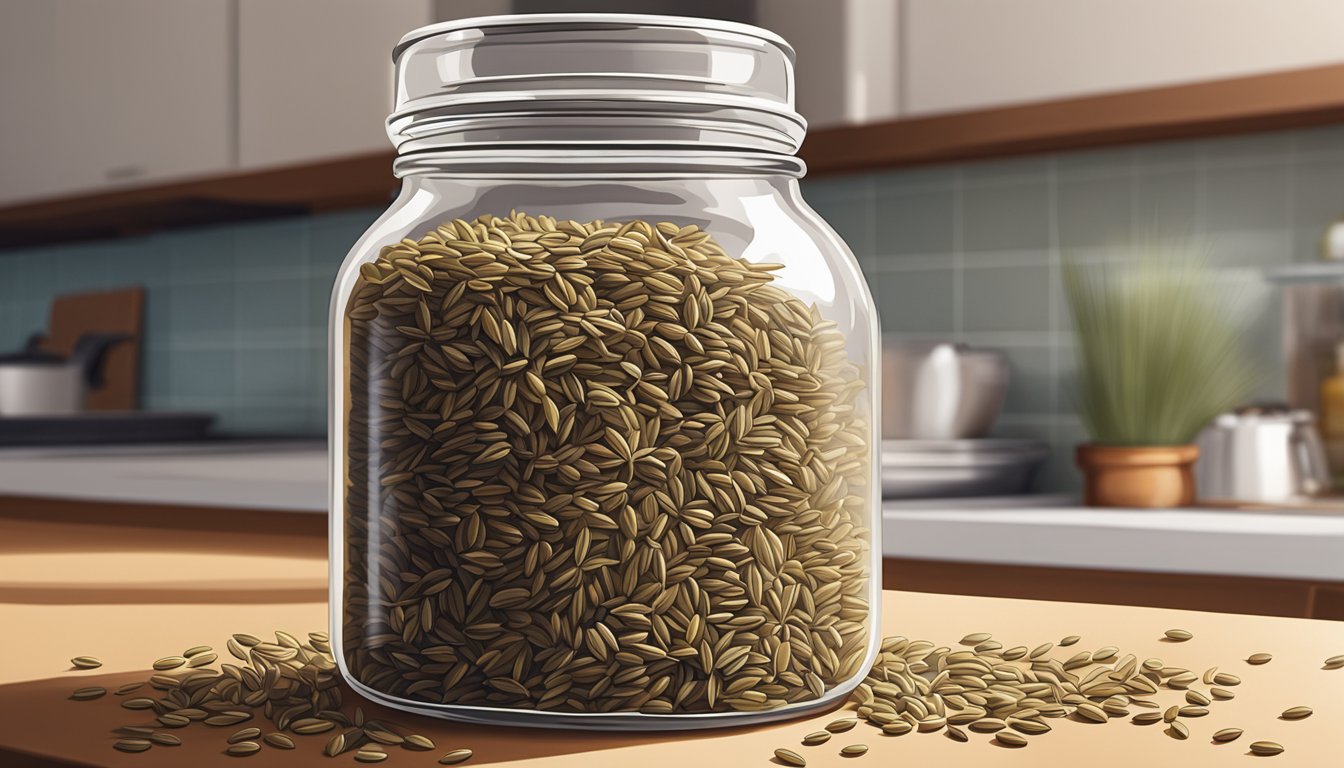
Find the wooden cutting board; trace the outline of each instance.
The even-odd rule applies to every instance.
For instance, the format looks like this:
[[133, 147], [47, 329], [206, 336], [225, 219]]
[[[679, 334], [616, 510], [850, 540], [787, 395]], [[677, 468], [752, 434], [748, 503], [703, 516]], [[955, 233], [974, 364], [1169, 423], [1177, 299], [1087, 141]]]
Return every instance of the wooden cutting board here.
[[134, 410], [139, 408], [140, 362], [144, 308], [144, 291], [141, 286], [106, 291], [63, 295], [55, 298], [52, 303], [47, 334], [42, 343], [42, 349], [65, 356], [70, 355], [79, 337], [88, 332], [123, 333], [133, 336], [130, 340], [119, 344], [110, 350], [105, 360], [103, 386], [89, 392], [87, 403], [88, 410]]

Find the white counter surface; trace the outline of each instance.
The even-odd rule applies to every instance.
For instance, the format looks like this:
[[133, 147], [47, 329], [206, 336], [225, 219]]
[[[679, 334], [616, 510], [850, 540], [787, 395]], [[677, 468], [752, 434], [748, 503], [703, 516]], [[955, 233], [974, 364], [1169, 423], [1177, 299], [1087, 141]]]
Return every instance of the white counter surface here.
[[1216, 509], [1139, 510], [1066, 507], [951, 509], [940, 502], [937, 508], [918, 509], [909, 501], [884, 508], [883, 551], [885, 557], [1116, 570], [1194, 573], [1338, 581], [1344, 581], [1344, 510], [1303, 513], [1237, 511]]
[[230, 508], [252, 508], [325, 514], [327, 507], [325, 441], [245, 442], [221, 441], [194, 444], [151, 446], [107, 446], [76, 448], [8, 448], [0, 451], [0, 495], [61, 498], [81, 500]]
[[[1344, 581], [1344, 509], [1303, 513], [1274, 513], [1216, 510], [1108, 510], [1069, 506], [1068, 498], [1055, 496], [986, 501], [968, 500], [906, 501], [885, 504], [882, 548], [886, 557], [1117, 570], [1177, 572]], [[327, 505], [325, 444], [318, 442], [219, 442], [180, 446], [19, 449], [0, 449], [0, 495], [207, 507], [268, 509], [290, 512], [325, 513]]]

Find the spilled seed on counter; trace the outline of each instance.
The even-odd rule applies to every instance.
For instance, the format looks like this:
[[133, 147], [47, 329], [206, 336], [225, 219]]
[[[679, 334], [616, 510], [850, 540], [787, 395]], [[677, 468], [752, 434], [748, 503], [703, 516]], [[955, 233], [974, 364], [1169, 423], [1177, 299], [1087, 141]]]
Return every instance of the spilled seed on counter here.
[[[1046, 738], [1057, 728], [1094, 726], [1127, 719], [1134, 725], [1167, 724], [1163, 731], [1171, 739], [1186, 740], [1195, 736], [1187, 719], [1202, 717], [1232, 692], [1215, 686], [1207, 696], [1184, 685], [1191, 671], [1105, 647], [1071, 669], [1047, 650], [1005, 661], [1001, 650], [959, 650], [898, 636], [885, 638], [872, 668], [848, 700], [855, 715], [836, 718], [801, 737], [800, 744], [814, 748], [866, 724], [891, 737], [938, 732], [957, 744], [985, 740], [1007, 748], [1028, 747], [1032, 738]], [[151, 724], [129, 724], [117, 729], [113, 749], [133, 753], [175, 747], [192, 738], [215, 739], [227, 756], [245, 758], [267, 749], [290, 751], [300, 746], [289, 734], [335, 732], [322, 750], [328, 756], [344, 755], [363, 763], [382, 762], [394, 750], [425, 753], [437, 749], [434, 740], [391, 720], [367, 718], [361, 707], [346, 707], [326, 633], [311, 633], [305, 641], [279, 631], [273, 643], [240, 633], [227, 646], [235, 662], [155, 672], [147, 681], [152, 694], [121, 699], [120, 708], [145, 713]], [[98, 706], [107, 689], [93, 686], [78, 689], [71, 697], [86, 702], [71, 706]], [[1202, 737], [1215, 745], [1240, 739], [1244, 728], [1224, 728]], [[784, 765], [805, 766], [807, 761], [796, 750], [781, 746], [773, 756]], [[470, 760], [473, 752], [457, 747], [436, 758], [439, 764], [450, 765]], [[1278, 742], [1260, 740], [1249, 746], [1254, 755], [1271, 756], [1285, 751]], [[1310, 706], [1296, 705], [1281, 712], [1281, 721], [1305, 720], [1314, 714]], [[839, 755], [858, 758], [870, 751], [866, 744], [855, 742], [842, 746]], [[1154, 697], [1177, 695], [1185, 701], [1162, 708]], [[204, 732], [179, 735], [162, 730], [205, 726]], [[146, 683], [128, 683], [117, 688], [117, 693], [142, 691]], [[1210, 676], [1232, 684], [1241, 682], [1223, 672]], [[189, 658], [198, 658], [210, 651], [195, 650]], [[1131, 707], [1148, 709], [1130, 717]]]
[[[872, 670], [849, 698], [859, 718], [889, 736], [942, 731], [950, 741], [961, 742], [984, 739], [1006, 749], [1028, 747], [1032, 737], [1047, 737], [1056, 727], [1093, 727], [1123, 719], [1136, 726], [1163, 725], [1162, 734], [1177, 741], [1194, 740], [1199, 721], [1234, 693], [1221, 685], [1238, 686], [1240, 678], [1210, 666], [1203, 674], [1205, 684], [1219, 683], [1204, 692], [1190, 687], [1202, 679], [1192, 671], [1154, 658], [1141, 659], [1113, 645], [1091, 652], [1057, 655], [1051, 652], [1077, 643], [1081, 638], [1069, 635], [1056, 644], [1045, 643], [1019, 654], [1015, 645], [1005, 653], [986, 631], [962, 636], [959, 650], [901, 636], [884, 638]], [[1212, 746], [1240, 739], [1242, 728], [1222, 728], [1207, 737]], [[1278, 742], [1259, 741], [1250, 747], [1254, 754], [1268, 756], [1284, 751]], [[1300, 705], [1282, 711], [1282, 720], [1302, 720], [1311, 716], [1312, 708]], [[833, 721], [822, 734], [854, 728], [853, 719], [843, 718]], [[1163, 636], [1181, 643], [1190, 638], [1185, 630], [1171, 630]], [[1175, 695], [1183, 701], [1163, 704], [1156, 699]], [[803, 744], [813, 743], [816, 733], [803, 737]], [[1049, 719], [1066, 721], [1059, 726], [1050, 726]], [[1131, 707], [1148, 710], [1130, 715]]]
[[1285, 751], [1283, 746], [1273, 741], [1257, 741], [1250, 744], [1250, 749], [1254, 754], [1264, 756], [1270, 756], [1277, 755]]
[[[388, 747], [423, 753], [437, 748], [433, 740], [389, 719], [367, 719], [359, 706], [348, 712], [327, 633], [314, 631], [304, 641], [286, 632], [276, 632], [274, 643], [246, 634], [235, 634], [226, 645], [233, 661], [211, 667], [217, 660], [209, 646], [190, 648], [181, 657], [161, 657], [147, 683], [128, 683], [116, 689], [118, 694], [137, 692], [149, 686], [152, 693], [120, 700], [120, 707], [153, 720], [152, 725], [130, 724], [119, 728], [112, 748], [124, 752], [144, 752], [156, 747], [176, 747], [189, 738], [214, 739], [228, 757], [247, 758], [267, 749], [291, 751], [299, 746], [291, 735], [318, 734], [341, 729], [322, 751], [329, 757], [353, 753], [355, 761], [367, 763], [386, 760]], [[95, 706], [106, 690], [101, 687], [79, 688], [70, 698], [90, 702], [78, 706]], [[438, 759], [439, 764], [454, 765], [472, 758], [471, 749], [455, 748]], [[208, 732], [181, 736], [160, 729], [184, 729], [194, 725], [204, 726]], [[251, 721], [259, 724], [224, 730]], [[207, 659], [197, 665], [188, 662], [195, 659]], [[267, 733], [266, 723], [275, 728]]]

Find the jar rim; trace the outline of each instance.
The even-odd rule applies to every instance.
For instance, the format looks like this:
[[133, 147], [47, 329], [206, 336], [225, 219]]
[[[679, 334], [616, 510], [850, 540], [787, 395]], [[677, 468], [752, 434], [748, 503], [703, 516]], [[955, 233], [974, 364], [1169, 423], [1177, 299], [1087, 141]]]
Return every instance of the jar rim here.
[[628, 26], [661, 27], [699, 29], [736, 33], [759, 38], [780, 47], [792, 62], [796, 62], [796, 51], [785, 39], [770, 30], [746, 23], [698, 17], [627, 13], [538, 13], [534, 14], [507, 14], [470, 17], [426, 25], [407, 32], [393, 48], [394, 61], [412, 44], [428, 38], [460, 31], [508, 26], [559, 26], [570, 25], [619, 27]]
[[395, 103], [386, 123], [388, 136], [401, 155], [434, 150], [526, 145], [575, 146], [645, 146], [656, 152], [665, 147], [707, 147], [794, 155], [802, 143], [807, 123], [795, 109], [794, 49], [775, 33], [746, 24], [686, 17], [627, 14], [528, 14], [473, 18], [431, 25], [409, 32], [394, 49]]

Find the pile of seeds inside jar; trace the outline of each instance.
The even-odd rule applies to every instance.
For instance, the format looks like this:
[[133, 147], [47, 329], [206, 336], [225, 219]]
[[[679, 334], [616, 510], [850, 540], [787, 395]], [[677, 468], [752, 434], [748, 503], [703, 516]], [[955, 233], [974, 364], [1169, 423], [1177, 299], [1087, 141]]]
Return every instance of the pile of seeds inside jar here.
[[[955, 742], [968, 742], [978, 733], [1001, 747], [1020, 748], [1053, 730], [1050, 720], [1068, 720], [1083, 724], [1099, 724], [1125, 719], [1137, 726], [1160, 725], [1169, 738], [1187, 740], [1197, 719], [1208, 715], [1216, 700], [1233, 699], [1240, 677], [1212, 666], [1201, 675], [1184, 668], [1166, 665], [1161, 659], [1122, 655], [1116, 646], [1058, 654], [1055, 647], [1070, 648], [1082, 640], [1077, 635], [1031, 648], [1020, 646], [1005, 648], [988, 633], [975, 633], [962, 638], [963, 651], [902, 637], [886, 637], [871, 672], [850, 698], [857, 716], [836, 719], [823, 729], [803, 736], [798, 747], [782, 747], [773, 754], [777, 763], [799, 767], [806, 765], [806, 748], [820, 746], [866, 722], [886, 736], [940, 732]], [[1285, 747], [1274, 741], [1262, 740], [1248, 744], [1251, 755], [1270, 756], [1282, 753]], [[1225, 728], [1208, 735], [1214, 744], [1226, 744], [1242, 738], [1243, 728]], [[1310, 718], [1311, 707], [1298, 705], [1281, 713], [1281, 722]], [[1184, 703], [1163, 707], [1152, 697], [1160, 691], [1179, 691]], [[864, 744], [847, 740], [839, 754], [854, 757], [867, 751]], [[1171, 643], [1193, 639], [1190, 632], [1174, 628], [1163, 635]], [[1244, 659], [1246, 664], [1259, 665], [1271, 662], [1271, 654], [1255, 653]], [[1344, 669], [1344, 654], [1326, 659], [1323, 669]]]
[[[163, 657], [152, 663], [156, 672], [147, 681], [125, 684], [112, 692], [125, 710], [141, 711], [154, 722], [119, 727], [113, 747], [122, 752], [144, 752], [156, 747], [181, 746], [182, 738], [174, 732], [197, 723], [227, 732], [221, 747], [227, 756], [244, 757], [259, 753], [264, 747], [292, 751], [297, 745], [294, 737], [330, 733], [322, 752], [330, 758], [351, 752], [357, 762], [374, 763], [387, 759], [389, 749], [436, 750], [435, 742], [388, 720], [368, 720], [359, 706], [349, 715], [343, 709], [343, 691], [326, 633], [311, 633], [305, 643], [286, 632], [276, 632], [274, 643], [246, 634], [236, 634], [226, 641], [227, 652], [240, 663], [223, 663], [216, 669], [217, 654], [208, 646], [195, 646], [179, 655]], [[102, 686], [89, 686], [75, 690], [69, 698], [82, 701], [102, 700], [109, 692]], [[437, 759], [442, 765], [463, 763], [473, 755], [469, 748], [452, 749]], [[91, 655], [71, 659], [76, 669], [96, 669], [102, 664]], [[251, 724], [258, 715], [274, 727], [267, 732]]]
[[344, 606], [346, 666], [357, 681], [380, 693], [420, 702], [548, 711], [674, 713], [767, 710], [809, 700], [862, 673], [870, 643], [871, 396], [837, 326], [774, 281], [778, 266], [730, 257], [704, 230], [663, 222], [580, 222], [517, 214], [451, 222], [386, 248], [363, 269], [346, 307], [349, 378], [346, 461]]

